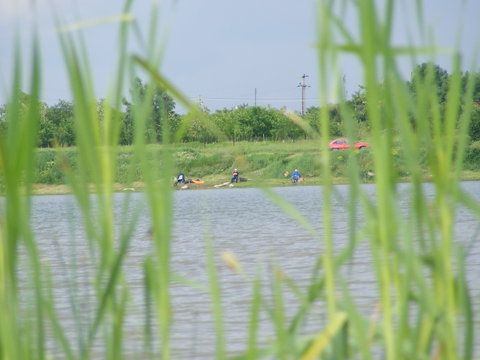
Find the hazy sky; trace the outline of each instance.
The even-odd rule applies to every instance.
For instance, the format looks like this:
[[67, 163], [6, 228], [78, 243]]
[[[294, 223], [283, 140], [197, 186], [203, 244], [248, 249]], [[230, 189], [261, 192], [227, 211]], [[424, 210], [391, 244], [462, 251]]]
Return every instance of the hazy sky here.
[[[186, 94], [197, 102], [199, 98], [211, 110], [243, 104], [254, 105], [254, 95], [257, 88], [257, 104], [299, 110], [301, 106], [299, 84], [302, 74], [309, 74], [306, 106], [317, 105], [318, 89], [317, 55], [314, 46], [315, 38], [316, 0], [165, 0], [160, 2], [161, 14], [160, 38], [166, 38], [165, 54], [161, 68], [164, 74]], [[0, 0], [0, 40], [2, 47], [0, 54], [0, 104], [5, 102], [10, 86], [15, 33], [19, 32], [22, 53], [28, 58], [29, 36], [34, 21], [40, 30], [43, 64], [43, 99], [52, 105], [59, 99], [70, 99], [70, 93], [58, 44], [58, 39], [52, 19], [52, 7], [65, 23], [115, 15], [121, 12], [122, 2], [118, 0], [37, 0], [34, 9], [30, 0]], [[454, 48], [461, 33], [460, 49], [465, 59], [465, 68], [471, 68], [474, 54], [478, 49], [480, 31], [480, 0], [424, 0], [425, 20], [437, 45], [447, 48]], [[116, 44], [117, 24], [102, 24], [84, 30], [98, 97], [104, 97], [113, 75], [116, 62]], [[412, 15], [416, 0], [398, 0], [397, 4], [394, 39], [398, 45], [408, 45], [409, 34], [416, 39], [416, 20]], [[341, 63], [348, 95], [352, 93], [362, 84], [362, 74], [357, 62], [345, 56]], [[136, 21], [146, 30], [152, 2], [136, 0], [133, 10]], [[353, 34], [358, 33], [354, 15], [351, 9], [342, 15]], [[435, 60], [448, 69], [450, 56], [442, 55]], [[410, 62], [406, 60], [401, 64], [405, 76], [410, 76]]]

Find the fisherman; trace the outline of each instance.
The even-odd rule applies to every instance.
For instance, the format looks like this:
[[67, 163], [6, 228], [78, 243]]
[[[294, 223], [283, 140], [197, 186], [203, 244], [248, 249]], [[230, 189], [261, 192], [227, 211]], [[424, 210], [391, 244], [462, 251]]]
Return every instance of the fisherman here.
[[239, 171], [235, 168], [232, 174], [231, 183], [238, 183], [240, 179], [239, 176]]
[[293, 183], [297, 183], [301, 178], [302, 177], [300, 171], [299, 173], [298, 169], [295, 169], [291, 176], [292, 181]]
[[185, 184], [186, 182], [185, 175], [183, 173], [179, 173], [176, 178], [176, 182], [177, 186], [179, 184]]

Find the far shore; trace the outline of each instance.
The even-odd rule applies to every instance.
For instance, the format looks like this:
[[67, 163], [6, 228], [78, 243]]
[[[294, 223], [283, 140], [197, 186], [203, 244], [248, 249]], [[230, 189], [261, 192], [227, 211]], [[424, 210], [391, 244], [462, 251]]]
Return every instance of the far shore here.
[[[237, 188], [254, 188], [271, 187], [294, 186], [321, 186], [324, 180], [320, 177], [306, 177], [298, 184], [292, 184], [289, 178], [276, 178], [257, 180], [253, 179], [243, 182], [231, 184], [227, 178], [222, 179], [217, 177], [213, 179], [204, 179], [205, 183], [201, 185], [189, 184], [183, 187], [179, 186], [174, 186], [172, 181], [172, 189], [181, 191], [182, 190], [222, 189]], [[59, 195], [72, 193], [70, 186], [63, 184], [33, 184], [33, 195]], [[114, 184], [113, 188], [114, 192], [143, 192], [145, 189], [145, 184], [142, 182], [137, 182], [130, 184]], [[462, 171], [461, 181], [480, 181], [480, 171]], [[336, 177], [332, 179], [334, 184], [349, 184], [348, 178], [344, 177]], [[360, 179], [366, 184], [375, 182], [374, 175], [367, 179]], [[433, 182], [432, 176], [426, 176], [424, 179], [425, 182]], [[409, 178], [399, 178], [399, 183], [405, 182], [409, 182]], [[92, 192], [96, 191], [92, 185]]]
[[[185, 189], [200, 189], [231, 188], [229, 182], [234, 168], [240, 169], [240, 177], [249, 181], [234, 184], [232, 188], [257, 187], [255, 188], [291, 186], [290, 175], [297, 168], [304, 177], [304, 181], [297, 186], [312, 185], [321, 186], [324, 182], [322, 168], [322, 152], [317, 140], [306, 140], [286, 142], [274, 141], [223, 143], [202, 144], [198, 143], [188, 143], [176, 144], [171, 153], [172, 188], [181, 189], [181, 186], [173, 187], [174, 176], [182, 171], [187, 179], [200, 179], [205, 183], [201, 185], [188, 184]], [[72, 178], [66, 175], [86, 170], [80, 168], [80, 159], [76, 148], [52, 148], [48, 149], [38, 149], [35, 167], [33, 174], [33, 195], [68, 194], [73, 192], [67, 182]], [[111, 159], [111, 178], [114, 183], [112, 190], [116, 192], [140, 192], [145, 190], [145, 171], [151, 171], [149, 177], [158, 177], [165, 166], [161, 161], [165, 147], [160, 144], [152, 144], [146, 150], [146, 157], [152, 160], [151, 169], [146, 169], [137, 161], [132, 146], [119, 146], [116, 157]], [[331, 152], [330, 160], [332, 180], [334, 184], [348, 184], [351, 164], [350, 159], [355, 159], [360, 183], [372, 183], [376, 182], [375, 169], [375, 160], [372, 152], [369, 148], [358, 151], [341, 151]], [[399, 175], [397, 182], [409, 182], [411, 169], [406, 162], [405, 157], [399, 146], [393, 146], [391, 164]], [[461, 174], [461, 180], [480, 180], [480, 164], [477, 160], [475, 146], [465, 157], [464, 165], [465, 169]], [[427, 160], [422, 158], [417, 165], [425, 182], [432, 182], [432, 173], [434, 168]], [[92, 184], [89, 191], [94, 192], [99, 191]]]

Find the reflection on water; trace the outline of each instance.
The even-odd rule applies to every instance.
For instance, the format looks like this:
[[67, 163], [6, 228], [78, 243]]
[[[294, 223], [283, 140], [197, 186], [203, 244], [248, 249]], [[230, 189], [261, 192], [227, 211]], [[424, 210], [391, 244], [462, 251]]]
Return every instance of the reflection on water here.
[[[207, 284], [204, 249], [206, 235], [212, 237], [217, 258], [224, 250], [234, 253], [250, 278], [260, 271], [267, 281], [273, 267], [277, 266], [302, 288], [308, 284], [317, 255], [322, 252], [322, 242], [270, 203], [259, 189], [226, 189], [222, 190], [183, 191], [175, 192], [173, 253], [172, 266], [175, 272], [200, 284]], [[33, 200], [33, 226], [43, 260], [51, 268], [57, 307], [69, 337], [85, 338], [87, 324], [94, 317], [95, 299], [93, 288], [92, 256], [85, 241], [81, 216], [72, 196], [39, 196]], [[138, 221], [124, 267], [126, 280], [130, 288], [130, 309], [126, 321], [126, 339], [125, 354], [133, 356], [146, 351], [143, 337], [146, 318], [142, 267], [146, 258], [153, 251], [148, 234], [150, 220], [143, 193], [116, 194], [116, 225], [119, 230], [138, 216]], [[195, 288], [176, 283], [172, 285], [174, 316], [172, 339], [175, 359], [212, 358], [215, 337], [210, 305], [207, 294]], [[247, 281], [233, 272], [219, 260], [218, 267], [220, 275], [225, 316], [225, 323], [228, 351], [234, 352], [245, 348], [250, 307], [251, 287]], [[367, 242], [361, 238], [352, 261], [341, 271], [357, 304], [367, 314], [373, 313], [378, 300]], [[322, 232], [322, 212], [321, 187], [281, 187], [275, 190], [303, 214], [321, 236]], [[475, 233], [479, 222], [464, 209], [459, 209], [456, 225], [457, 241], [468, 243], [476, 236], [468, 258], [468, 275], [477, 310], [480, 292], [477, 280], [480, 274], [478, 234]], [[348, 186], [336, 186], [333, 213], [336, 252], [345, 247], [348, 240], [348, 216], [347, 212]], [[303, 331], [318, 331], [324, 322], [323, 307], [319, 301]], [[292, 294], [286, 294], [286, 307], [289, 315], [295, 312], [298, 301]], [[478, 198], [480, 191], [480, 182], [468, 182], [463, 184], [467, 191]], [[272, 329], [264, 318], [260, 325], [260, 334], [265, 341], [272, 335]], [[407, 212], [408, 196], [400, 196], [402, 211]], [[372, 185], [364, 185], [365, 191], [373, 197], [374, 189]], [[361, 229], [363, 216], [360, 210], [356, 216]], [[400, 193], [407, 193], [409, 185], [400, 185]], [[431, 186], [426, 185], [427, 193], [432, 192]], [[263, 292], [268, 295], [269, 287], [265, 286]], [[25, 276], [24, 286], [29, 286]]]

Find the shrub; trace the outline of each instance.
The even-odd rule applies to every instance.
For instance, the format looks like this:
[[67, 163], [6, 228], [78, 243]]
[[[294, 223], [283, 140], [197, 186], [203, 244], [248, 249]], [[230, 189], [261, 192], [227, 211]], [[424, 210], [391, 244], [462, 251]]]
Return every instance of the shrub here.
[[471, 170], [478, 170], [480, 167], [480, 141], [475, 141], [477, 142], [474, 142], [467, 148], [465, 156], [465, 167]]

